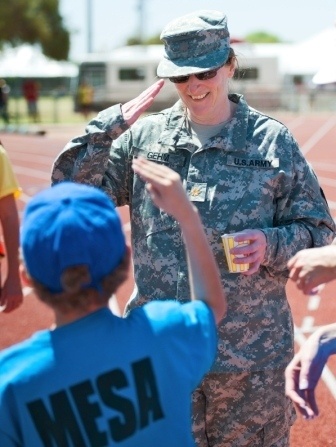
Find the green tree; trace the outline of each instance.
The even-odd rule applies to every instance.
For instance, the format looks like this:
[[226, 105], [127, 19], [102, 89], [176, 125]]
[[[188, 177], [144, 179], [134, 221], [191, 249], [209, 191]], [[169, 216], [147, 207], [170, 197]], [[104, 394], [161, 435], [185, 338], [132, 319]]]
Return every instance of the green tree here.
[[141, 42], [139, 38], [137, 37], [131, 37], [127, 39], [126, 44], [127, 46], [138, 45], [146, 45], [163, 44], [163, 43], [160, 39], [160, 35], [155, 35], [153, 36], [148, 38]]
[[129, 38], [128, 38], [126, 42], [126, 46], [128, 46], [141, 45], [142, 43], [139, 38], [135, 37], [131, 37]]
[[0, 0], [0, 46], [6, 43], [17, 46], [23, 43], [35, 44], [39, 43], [45, 55], [57, 60], [67, 60], [70, 47], [70, 36], [69, 32], [65, 27], [62, 18], [59, 13], [59, 0]]
[[161, 44], [162, 46], [163, 42], [160, 39], [160, 35], [158, 34], [159, 35], [155, 35], [151, 37], [150, 37], [146, 40], [146, 44], [148, 45]]
[[265, 31], [257, 31], [255, 32], [250, 33], [244, 37], [247, 42], [254, 43], [278, 43], [282, 40], [278, 37]]

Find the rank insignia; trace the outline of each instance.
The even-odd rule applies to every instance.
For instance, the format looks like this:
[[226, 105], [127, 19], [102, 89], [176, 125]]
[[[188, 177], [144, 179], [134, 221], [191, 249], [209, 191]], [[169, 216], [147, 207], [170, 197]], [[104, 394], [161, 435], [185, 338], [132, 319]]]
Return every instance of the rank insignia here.
[[204, 202], [206, 198], [207, 184], [205, 183], [189, 183], [188, 186], [188, 195], [191, 201], [195, 201]]

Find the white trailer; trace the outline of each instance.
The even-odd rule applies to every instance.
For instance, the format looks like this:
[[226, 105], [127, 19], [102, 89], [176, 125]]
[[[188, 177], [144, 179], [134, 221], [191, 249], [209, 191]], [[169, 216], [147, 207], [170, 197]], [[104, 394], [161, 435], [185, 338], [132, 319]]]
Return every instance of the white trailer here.
[[[157, 66], [163, 55], [163, 45], [150, 45], [148, 46], [128, 46], [117, 49], [109, 53], [90, 53], [80, 62], [78, 83], [84, 79], [94, 87], [94, 102], [93, 106], [95, 110], [100, 110], [113, 104], [126, 102], [134, 98], [158, 79], [156, 73]], [[250, 99], [251, 105], [258, 106], [257, 102], [266, 95], [270, 102], [269, 106], [276, 106], [281, 88], [281, 82], [277, 58], [269, 56], [258, 56], [251, 51], [251, 47], [243, 44], [234, 44], [233, 46], [237, 54], [239, 62], [239, 69], [235, 78], [232, 82], [232, 90], [244, 93]], [[172, 105], [178, 98], [175, 87], [170, 82], [166, 82], [164, 87], [156, 99], [152, 108], [158, 110]]]
[[[151, 45], [149, 46], [128, 46], [117, 49], [109, 53], [96, 53], [88, 54], [85, 59], [79, 65], [79, 83], [84, 79], [94, 87], [94, 109], [100, 110], [113, 104], [122, 103], [126, 102], [134, 98], [158, 79], [156, 73], [157, 66], [163, 55], [163, 45]], [[166, 81], [165, 85], [155, 101], [155, 108], [160, 109], [174, 103], [178, 98], [175, 87]]]

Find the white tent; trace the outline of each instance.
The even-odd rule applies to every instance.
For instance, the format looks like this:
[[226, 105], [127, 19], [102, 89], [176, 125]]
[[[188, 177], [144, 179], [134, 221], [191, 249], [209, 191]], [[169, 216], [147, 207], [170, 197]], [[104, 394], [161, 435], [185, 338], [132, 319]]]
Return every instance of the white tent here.
[[76, 64], [64, 61], [62, 62], [51, 59], [42, 54], [41, 50], [37, 47], [28, 45], [23, 45], [15, 48], [8, 47], [0, 53], [0, 77], [8, 78], [9, 77], [29, 78], [66, 77], [76, 77], [78, 73], [78, 68]]
[[294, 72], [313, 76], [320, 70], [322, 70], [322, 74], [330, 70], [326, 67], [336, 67], [336, 27], [335, 26], [326, 29], [308, 39], [294, 45], [288, 55], [287, 65], [288, 71], [294, 73]]
[[312, 79], [312, 83], [319, 85], [325, 84], [336, 83], [336, 26], [332, 29], [328, 30], [328, 33], [325, 34], [325, 43], [326, 47], [324, 51], [323, 56], [320, 61], [320, 67], [319, 69]]
[[243, 54], [247, 52], [249, 45], [251, 54], [257, 57], [277, 57], [279, 64], [279, 70], [282, 75], [301, 75], [309, 77], [313, 77], [320, 69], [329, 73], [331, 71], [327, 67], [335, 68], [336, 62], [336, 26], [325, 29], [325, 30], [305, 40], [296, 43], [254, 44], [238, 44], [233, 47], [238, 49], [238, 57], [240, 52]]
[[329, 63], [322, 67], [314, 76], [312, 80], [313, 83], [319, 85], [334, 83], [336, 83], [336, 55], [333, 60], [329, 61]]

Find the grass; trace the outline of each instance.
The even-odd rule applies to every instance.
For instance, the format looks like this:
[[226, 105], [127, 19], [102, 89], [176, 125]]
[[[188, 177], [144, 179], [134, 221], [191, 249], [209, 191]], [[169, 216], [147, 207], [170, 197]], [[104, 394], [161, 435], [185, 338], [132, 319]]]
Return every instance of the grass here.
[[[51, 96], [41, 97], [38, 102], [38, 108], [40, 115], [40, 123], [49, 124], [54, 123], [65, 124], [73, 124], [84, 123], [88, 121], [88, 118], [84, 118], [82, 114], [74, 111], [74, 102], [72, 96], [64, 96], [56, 98]], [[31, 121], [27, 113], [27, 107], [24, 98], [10, 98], [9, 100], [8, 109], [10, 117], [10, 124], [15, 125], [23, 125], [31, 123]]]
[[[40, 123], [45, 124], [79, 124], [86, 123], [98, 113], [93, 111], [87, 119], [80, 113], [74, 111], [74, 101], [71, 95], [58, 97], [50, 96], [41, 96], [38, 102], [38, 107], [40, 114]], [[326, 113], [335, 112], [336, 96], [336, 90], [329, 92], [320, 92], [313, 107], [308, 102], [308, 97], [306, 104], [300, 108], [299, 98], [295, 97], [292, 102], [294, 101], [295, 106], [292, 112], [297, 113], [325, 112]], [[8, 109], [10, 116], [10, 124], [14, 126], [29, 125], [31, 122], [28, 116], [26, 103], [23, 97], [16, 98], [10, 96]], [[281, 110], [281, 108], [277, 110], [271, 109], [273, 114]], [[288, 104], [289, 100], [284, 102]], [[287, 108], [287, 111], [292, 110]], [[264, 108], [258, 108], [261, 110]]]

